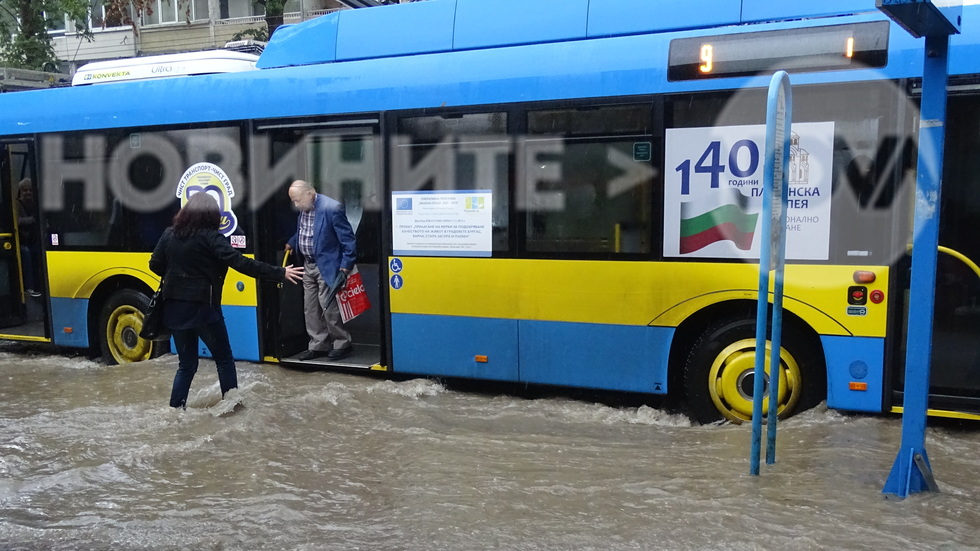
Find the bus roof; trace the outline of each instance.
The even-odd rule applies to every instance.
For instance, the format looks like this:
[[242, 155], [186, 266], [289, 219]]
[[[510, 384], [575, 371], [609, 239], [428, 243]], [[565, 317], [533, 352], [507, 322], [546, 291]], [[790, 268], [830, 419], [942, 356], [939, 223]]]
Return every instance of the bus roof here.
[[253, 54], [223, 50], [209, 50], [195, 52], [121, 59], [89, 63], [78, 69], [72, 80], [72, 86], [108, 83], [200, 74], [225, 73], [255, 70], [258, 56]]
[[697, 6], [675, 0], [567, 0], [553, 1], [503, 0], [431, 0], [404, 4], [335, 12], [299, 24], [282, 26], [276, 31], [260, 58], [258, 68], [269, 68], [420, 54], [671, 31], [872, 12], [877, 12], [874, 2], [867, 0], [824, 0], [820, 2], [774, 2], [770, 0], [697, 0]]

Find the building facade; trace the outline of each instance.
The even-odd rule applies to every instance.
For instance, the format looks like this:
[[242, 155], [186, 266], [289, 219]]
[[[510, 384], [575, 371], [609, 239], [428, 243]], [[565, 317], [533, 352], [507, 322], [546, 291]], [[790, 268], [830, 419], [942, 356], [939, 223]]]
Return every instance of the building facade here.
[[[62, 64], [61, 71], [72, 73], [80, 66], [88, 62], [130, 57], [205, 50], [222, 47], [240, 33], [253, 29], [265, 31], [266, 27], [265, 6], [251, 0], [153, 0], [152, 13], [144, 13], [134, 25], [126, 24], [118, 18], [107, 17], [100, 0], [93, 0], [89, 24], [93, 32], [90, 39], [69, 30], [75, 27], [67, 20], [61, 29], [50, 31], [55, 51]], [[287, 0], [283, 20], [284, 24], [295, 23], [347, 8], [337, 0]]]

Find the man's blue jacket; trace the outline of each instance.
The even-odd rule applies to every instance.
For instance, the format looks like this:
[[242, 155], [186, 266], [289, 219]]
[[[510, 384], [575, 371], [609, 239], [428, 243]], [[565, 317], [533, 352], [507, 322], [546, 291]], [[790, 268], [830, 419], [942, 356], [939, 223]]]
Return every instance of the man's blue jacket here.
[[[341, 268], [351, 270], [356, 262], [356, 242], [353, 230], [347, 218], [343, 204], [322, 194], [317, 194], [314, 208], [313, 255], [322, 280], [328, 285], [332, 284]], [[299, 252], [298, 241], [299, 217], [297, 223], [297, 231], [288, 242], [293, 251]]]

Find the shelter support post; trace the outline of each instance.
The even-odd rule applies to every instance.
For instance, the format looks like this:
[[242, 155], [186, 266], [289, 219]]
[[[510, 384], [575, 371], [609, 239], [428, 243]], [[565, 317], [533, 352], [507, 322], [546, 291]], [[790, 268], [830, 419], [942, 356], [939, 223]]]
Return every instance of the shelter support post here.
[[925, 448], [925, 432], [928, 402], [932, 345], [940, 202], [947, 92], [949, 35], [926, 36], [920, 119], [914, 216], [911, 281], [908, 322], [901, 447], [882, 492], [903, 498], [910, 494], [927, 490], [938, 491]]

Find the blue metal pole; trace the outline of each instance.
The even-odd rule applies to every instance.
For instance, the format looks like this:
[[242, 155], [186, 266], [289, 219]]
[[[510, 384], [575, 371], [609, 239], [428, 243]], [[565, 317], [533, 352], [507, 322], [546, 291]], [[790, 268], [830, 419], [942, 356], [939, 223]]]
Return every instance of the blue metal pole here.
[[[792, 107], [792, 96], [789, 76], [783, 72], [779, 84], [779, 91], [783, 96], [782, 101], [785, 106], [783, 110], [777, 110], [777, 120], [773, 122], [775, 126], [782, 126], [782, 133], [776, 133], [783, 140], [782, 159], [774, 159], [777, 164], [773, 177], [773, 181], [780, 191], [779, 196], [772, 198], [780, 204], [778, 220], [773, 221], [777, 228], [778, 236], [776, 241], [775, 272], [771, 340], [767, 442], [766, 464], [775, 464], [776, 437], [779, 401], [778, 397], [779, 381], [781, 370], [781, 339], [786, 237], [785, 233], [788, 203], [788, 172], [790, 155]], [[769, 101], [773, 101], [773, 90], [771, 87]]]
[[[788, 163], [789, 124], [791, 119], [791, 99], [788, 74], [780, 70], [771, 79], [768, 96], [767, 111], [765, 164], [763, 182], [763, 208], [760, 235], [762, 240], [760, 244], [759, 279], [756, 320], [756, 349], [754, 371], [752, 430], [750, 466], [750, 475], [759, 475], [761, 450], [762, 414], [766, 376], [765, 371], [768, 311], [769, 271], [774, 268], [780, 268], [785, 254], [784, 238], [786, 201], [787, 196], [785, 167]], [[776, 348], [776, 363], [770, 365], [770, 375], [778, 366], [778, 348]], [[772, 402], [773, 384], [770, 380], [770, 405]], [[778, 338], [775, 318], [773, 324], [774, 336]], [[781, 269], [777, 273], [781, 293]], [[773, 427], [773, 420], [771, 415], [769, 427]], [[774, 457], [774, 451], [766, 457]]]
[[925, 431], [928, 400], [938, 238], [940, 197], [945, 124], [949, 36], [926, 36], [920, 120], [914, 217], [912, 263], [903, 412], [902, 444], [882, 492], [903, 497], [935, 487], [925, 447]]
[[[764, 206], [760, 234], [762, 238], [760, 245], [760, 256], [756, 324], [756, 337], [753, 396], [752, 428], [750, 462], [750, 475], [760, 475], [761, 436], [762, 428], [762, 408], [765, 372], [764, 371], [765, 357], [766, 331], [768, 315], [768, 290], [770, 263], [770, 241], [768, 237], [771, 232], [771, 180], [766, 179], [764, 184], [763, 199]], [[767, 158], [773, 153], [767, 150]]]
[[[770, 240], [772, 220], [772, 183], [768, 159], [774, 156], [768, 136], [765, 150], [767, 162], [764, 175], [763, 208], [760, 234], [761, 238], [760, 249], [758, 291], [756, 319], [756, 335], [753, 396], [752, 428], [750, 460], [750, 475], [760, 475], [760, 468], [763, 398], [765, 373], [764, 369], [765, 357], [766, 332], [768, 316], [768, 292], [771, 250]], [[769, 131], [767, 126], [767, 136]]]

